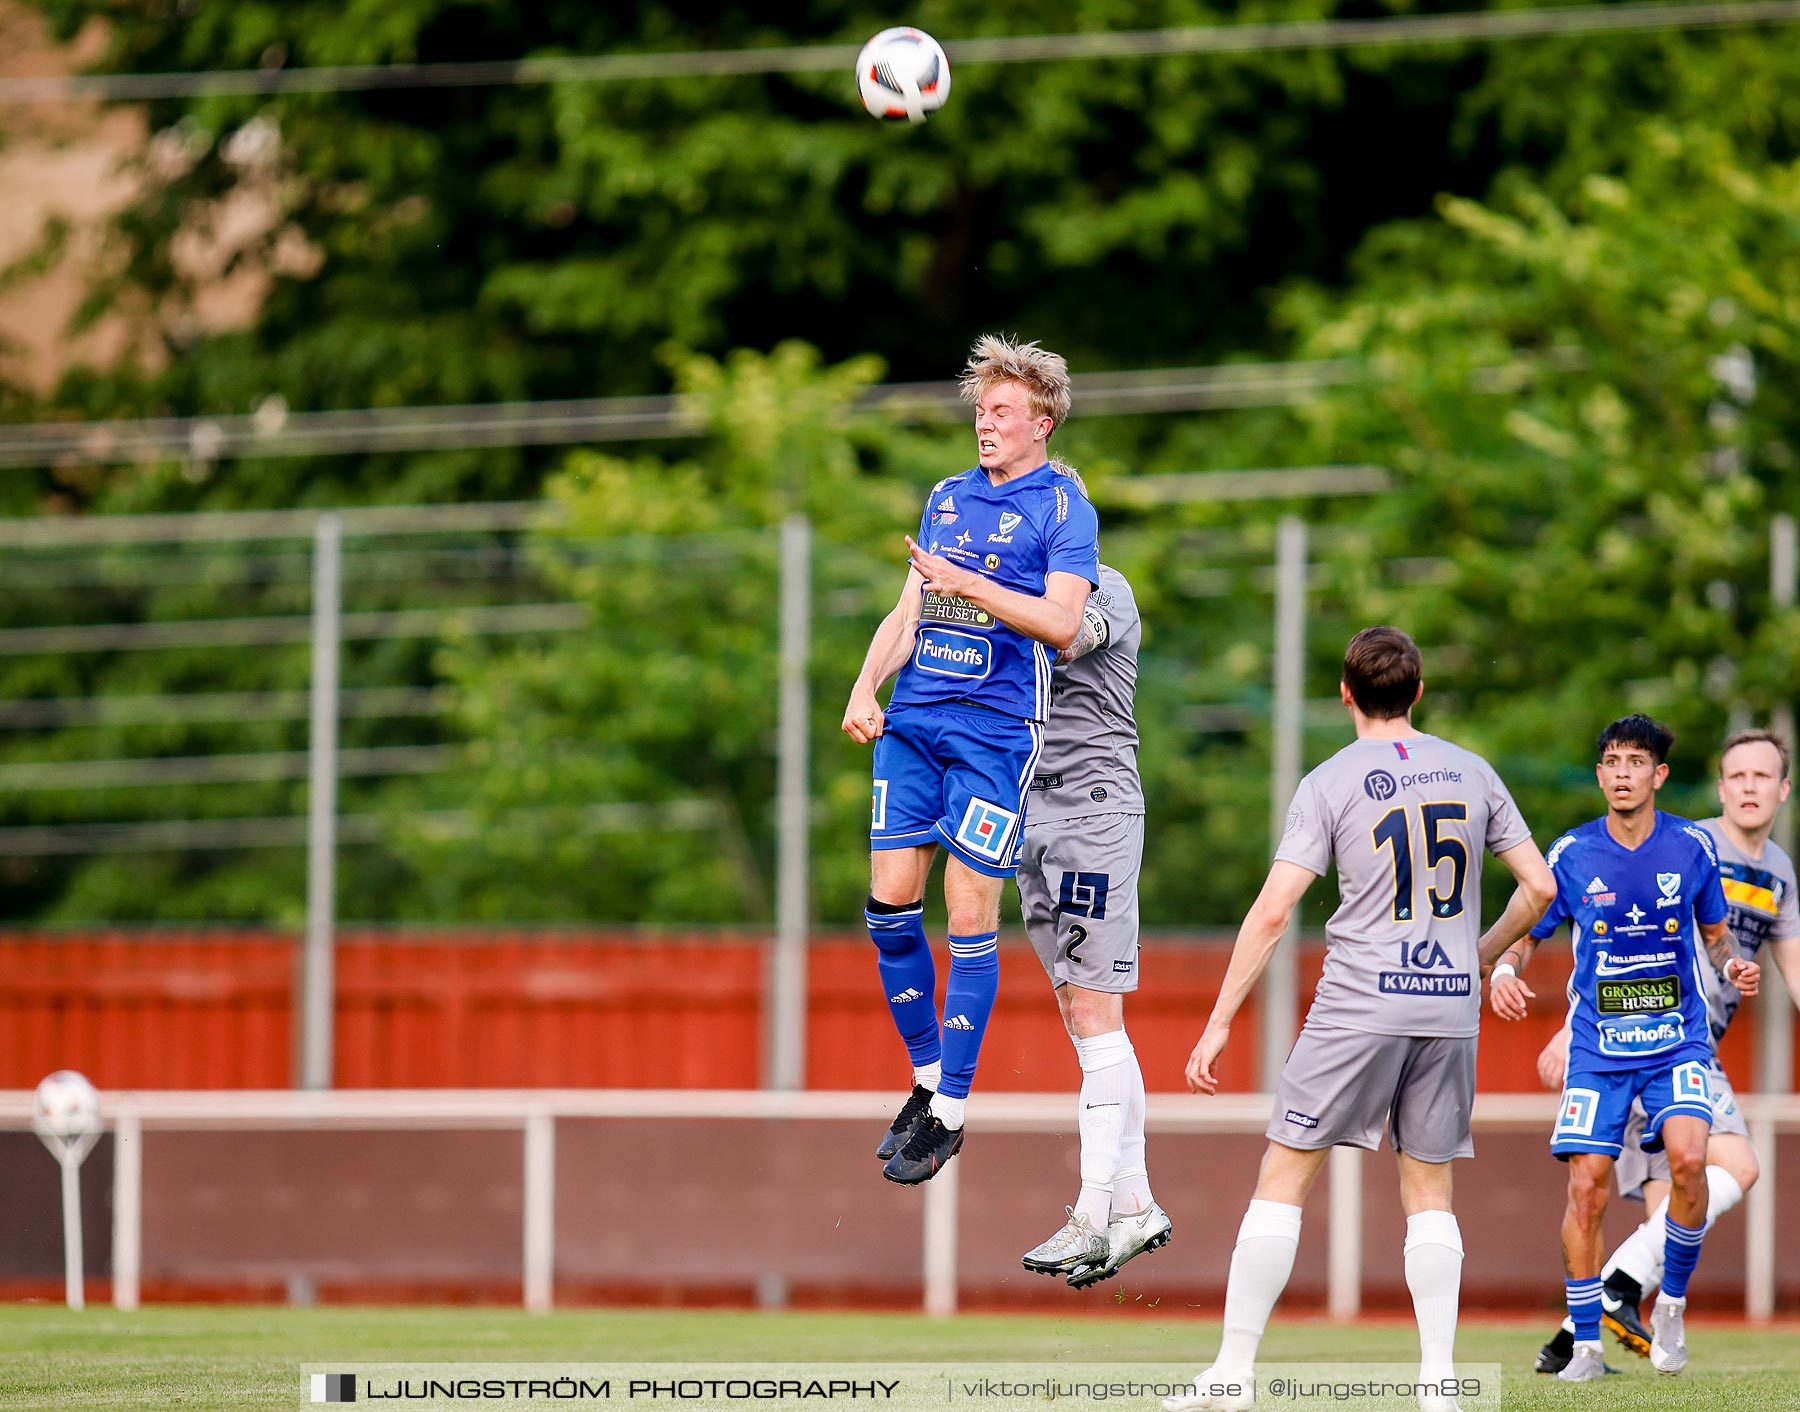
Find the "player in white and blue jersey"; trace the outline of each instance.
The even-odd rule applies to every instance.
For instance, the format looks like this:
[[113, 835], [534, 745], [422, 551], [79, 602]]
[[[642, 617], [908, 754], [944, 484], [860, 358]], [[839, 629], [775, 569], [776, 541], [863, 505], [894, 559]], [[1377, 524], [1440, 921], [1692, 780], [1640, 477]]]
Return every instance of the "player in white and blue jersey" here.
[[1664, 1281], [1652, 1319], [1651, 1364], [1660, 1372], [1677, 1373], [1687, 1364], [1683, 1326], [1688, 1281], [1699, 1255], [1708, 1205], [1705, 1153], [1713, 1115], [1708, 1078], [1713, 1053], [1705, 999], [1707, 958], [1741, 994], [1755, 994], [1759, 967], [1741, 956], [1730, 936], [1715, 844], [1699, 825], [1655, 809], [1655, 796], [1667, 777], [1672, 733], [1650, 718], [1636, 714], [1611, 723], [1599, 736], [1597, 778], [1607, 802], [1607, 814], [1566, 834], [1553, 845], [1547, 858], [1557, 882], [1557, 898], [1527, 939], [1495, 931], [1482, 959], [1501, 953], [1491, 975], [1491, 1006], [1502, 1019], [1521, 1019], [1531, 992], [1518, 975], [1537, 943], [1569, 923], [1576, 961], [1568, 987], [1570, 1055], [1551, 1151], [1569, 1166], [1569, 1198], [1562, 1228], [1567, 1298], [1576, 1338], [1573, 1356], [1557, 1376], [1566, 1381], [1601, 1380], [1601, 1226], [1613, 1164], [1621, 1152], [1633, 1100], [1644, 1108], [1643, 1150], [1666, 1150], [1672, 1184]]
[[[907, 537], [910, 567], [897, 603], [876, 631], [850, 696], [841, 728], [859, 743], [874, 742], [870, 891], [865, 915], [894, 1022], [912, 1060], [913, 1090], [876, 1150], [888, 1179], [911, 1185], [931, 1178], [962, 1146], [964, 1107], [997, 988], [999, 903], [1003, 884], [1019, 867], [1026, 802], [1050, 705], [1052, 658], [1077, 637], [1090, 590], [1098, 583], [1097, 516], [1079, 486], [1049, 465], [1048, 442], [1070, 411], [1068, 373], [1060, 355], [990, 334], [978, 340], [960, 381], [964, 397], [975, 404], [978, 466], [935, 485], [921, 515], [917, 538]], [[936, 971], [922, 916], [925, 885], [938, 849], [948, 852], [944, 880], [951, 960], [941, 1029], [936, 1005]], [[899, 675], [885, 713], [875, 693], [895, 673]]]
[[[1715, 843], [1729, 913], [1728, 926], [1742, 954], [1755, 961], [1766, 947], [1784, 977], [1790, 997], [1800, 1004], [1800, 880], [1786, 851], [1770, 837], [1778, 811], [1791, 792], [1789, 752], [1785, 740], [1767, 730], [1748, 730], [1731, 735], [1720, 748], [1718, 787], [1721, 815], [1699, 822]], [[1616, 1249], [1603, 1267], [1602, 1322], [1629, 1351], [1647, 1358], [1652, 1341], [1637, 1312], [1646, 1293], [1661, 1284], [1666, 1248], [1669, 1169], [1665, 1153], [1645, 1153], [1637, 1146], [1644, 1120], [1641, 1108], [1634, 1108], [1614, 1176], [1620, 1197], [1643, 1202], [1647, 1217]], [[1760, 1177], [1760, 1164], [1730, 1079], [1717, 1058], [1717, 1048], [1738, 1010], [1741, 994], [1708, 964], [1706, 998], [1715, 1057], [1708, 1078], [1714, 1115], [1706, 1150], [1707, 1228], [1739, 1204]], [[1537, 1062], [1545, 1086], [1560, 1090], [1567, 1063], [1569, 1034], [1565, 1027], [1544, 1049]], [[1568, 1321], [1538, 1353], [1536, 1371], [1555, 1374], [1573, 1355], [1573, 1322]]]

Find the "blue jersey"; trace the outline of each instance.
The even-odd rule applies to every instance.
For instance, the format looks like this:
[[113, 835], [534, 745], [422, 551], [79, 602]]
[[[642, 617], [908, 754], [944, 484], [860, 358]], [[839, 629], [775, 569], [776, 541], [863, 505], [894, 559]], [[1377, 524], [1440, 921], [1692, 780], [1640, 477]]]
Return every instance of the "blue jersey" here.
[[1685, 1049], [1703, 1061], [1711, 1058], [1705, 970], [1709, 965], [1695, 926], [1725, 921], [1728, 913], [1711, 836], [1691, 821], [1657, 811], [1651, 835], [1635, 849], [1627, 849], [1610, 836], [1604, 818], [1592, 820], [1558, 839], [1546, 856], [1557, 882], [1557, 897], [1531, 935], [1548, 939], [1565, 920], [1571, 924], [1575, 963], [1568, 989], [1571, 1011], [1570, 1071], [1618, 1069], [1668, 1063]]
[[[1005, 587], [1039, 598], [1044, 595], [1049, 572], [1067, 572], [1098, 584], [1097, 514], [1073, 480], [1057, 474], [1049, 464], [996, 486], [979, 467], [939, 482], [927, 499], [916, 541], [924, 548]], [[899, 673], [889, 706], [967, 702], [1025, 720], [1042, 722], [1048, 715], [1053, 654], [1047, 646], [997, 621], [991, 614], [962, 598], [925, 592], [912, 654]]]

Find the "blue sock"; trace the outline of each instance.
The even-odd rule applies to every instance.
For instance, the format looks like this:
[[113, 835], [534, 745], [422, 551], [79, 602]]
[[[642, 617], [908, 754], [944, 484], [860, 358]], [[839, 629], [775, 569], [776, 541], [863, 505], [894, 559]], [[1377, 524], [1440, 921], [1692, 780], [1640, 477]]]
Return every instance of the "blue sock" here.
[[1666, 1232], [1664, 1277], [1662, 1287], [1662, 1294], [1672, 1299], [1682, 1299], [1686, 1297], [1689, 1280], [1697, 1263], [1706, 1226], [1691, 1228], [1680, 1224], [1665, 1215]]
[[915, 1068], [930, 1064], [940, 1059], [939, 1026], [935, 998], [935, 964], [923, 922], [923, 901], [901, 905], [881, 904], [871, 896], [865, 907], [865, 921], [877, 951], [878, 969], [897, 1031], [903, 1039]]
[[968, 1096], [976, 1069], [979, 1051], [997, 994], [999, 967], [996, 931], [978, 935], [949, 937], [951, 964], [945, 999], [943, 1038], [943, 1071], [939, 1091], [947, 1098], [963, 1099]]
[[1565, 1280], [1567, 1304], [1574, 1326], [1574, 1336], [1577, 1342], [1596, 1342], [1600, 1339], [1601, 1301], [1602, 1280], [1596, 1276], [1584, 1279], [1569, 1278]]

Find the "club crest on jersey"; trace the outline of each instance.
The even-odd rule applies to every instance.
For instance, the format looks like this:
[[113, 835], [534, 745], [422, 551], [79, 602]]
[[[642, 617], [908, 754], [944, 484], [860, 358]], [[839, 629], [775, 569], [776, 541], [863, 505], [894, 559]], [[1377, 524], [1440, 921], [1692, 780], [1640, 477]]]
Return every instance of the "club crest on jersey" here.
[[1019, 816], [994, 803], [978, 798], [971, 798], [956, 832], [956, 841], [976, 855], [995, 863], [1003, 862], [1011, 833]]
[[1681, 873], [1659, 873], [1657, 875], [1657, 883], [1662, 896], [1657, 899], [1655, 906], [1659, 909], [1681, 905], [1682, 899], [1680, 894], [1681, 880]]

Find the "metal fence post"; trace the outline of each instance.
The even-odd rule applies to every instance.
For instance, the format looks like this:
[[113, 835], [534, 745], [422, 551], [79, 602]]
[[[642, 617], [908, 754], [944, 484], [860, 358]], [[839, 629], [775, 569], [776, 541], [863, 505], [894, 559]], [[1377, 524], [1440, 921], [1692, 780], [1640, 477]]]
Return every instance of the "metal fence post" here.
[[792, 515], [782, 522], [780, 537], [780, 623], [778, 787], [778, 852], [776, 902], [776, 934], [769, 961], [765, 1085], [773, 1089], [798, 1090], [805, 1082], [810, 795], [809, 778], [810, 712], [808, 682], [811, 623], [811, 524], [804, 515]]
[[[1304, 521], [1292, 515], [1282, 518], [1278, 531], [1275, 609], [1275, 655], [1271, 797], [1271, 850], [1278, 847], [1286, 827], [1286, 813], [1301, 776], [1308, 528]], [[1297, 1002], [1297, 941], [1299, 929], [1297, 913], [1270, 960], [1262, 981], [1260, 1082], [1263, 1090], [1273, 1092], [1294, 1037], [1294, 1014]]]
[[338, 695], [341, 627], [341, 519], [334, 511], [320, 514], [315, 529], [306, 923], [300, 1003], [300, 1079], [302, 1088], [323, 1089], [333, 1086], [334, 958]]

